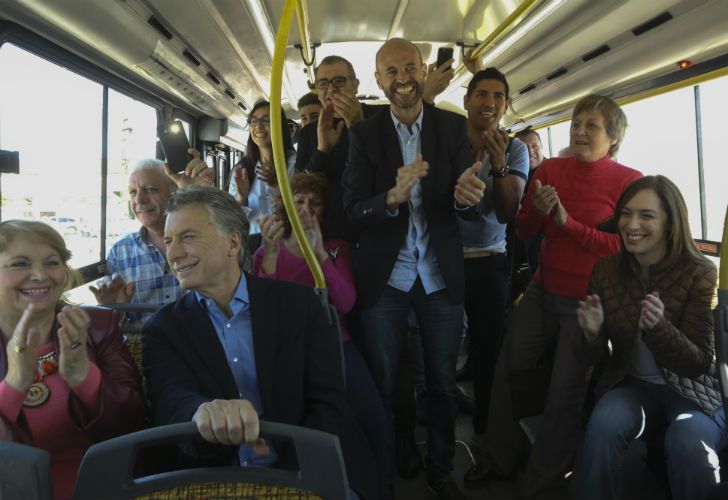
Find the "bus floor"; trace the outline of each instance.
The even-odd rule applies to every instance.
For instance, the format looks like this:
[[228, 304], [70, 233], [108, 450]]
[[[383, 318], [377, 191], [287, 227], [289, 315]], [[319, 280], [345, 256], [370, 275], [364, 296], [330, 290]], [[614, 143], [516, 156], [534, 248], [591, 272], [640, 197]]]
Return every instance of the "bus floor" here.
[[[472, 432], [471, 416], [461, 412], [458, 416], [455, 429], [456, 441], [453, 477], [464, 493], [470, 500], [520, 500], [520, 474], [512, 481], [495, 482], [481, 489], [473, 489], [463, 488], [463, 476], [472, 464], [469, 452], [460, 442], [469, 444]], [[625, 463], [625, 500], [663, 500], [667, 498], [666, 492], [651, 472], [645, 460], [646, 448], [641, 441], [633, 444], [628, 451]], [[397, 500], [423, 500], [436, 498], [426, 487], [425, 473], [421, 473], [416, 479], [406, 479], [396, 478], [395, 483], [395, 493]], [[426, 452], [427, 429], [418, 424], [416, 429], [415, 436], [423, 457]], [[472, 395], [472, 382], [457, 383], [466, 394]], [[550, 499], [569, 499], [568, 490], [553, 493]]]

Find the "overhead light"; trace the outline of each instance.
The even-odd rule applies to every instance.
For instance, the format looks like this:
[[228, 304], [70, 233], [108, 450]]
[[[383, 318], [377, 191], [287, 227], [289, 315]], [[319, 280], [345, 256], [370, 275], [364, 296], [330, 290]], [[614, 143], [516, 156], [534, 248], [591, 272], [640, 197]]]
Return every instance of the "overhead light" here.
[[[252, 15], [258, 31], [261, 36], [268, 51], [271, 61], [273, 57], [275, 49], [275, 40], [274, 31], [267, 15], [265, 7], [260, 0], [245, 0], [246, 3]], [[295, 98], [296, 94], [293, 90], [289, 75], [284, 64], [283, 73], [283, 84], [284, 90], [292, 107], [296, 104]], [[265, 89], [267, 95], [269, 89]]]
[[484, 56], [484, 60], [494, 60], [512, 46], [528, 32], [540, 24], [544, 19], [550, 15], [566, 1], [564, 0], [553, 0], [536, 12], [523, 23], [519, 24], [518, 28], [497, 44], [493, 50], [487, 52]]
[[678, 68], [682, 70], [683, 69], [687, 69], [693, 66], [693, 65], [692, 61], [688, 60], [682, 60], [677, 63]]
[[275, 45], [275, 40], [273, 34], [273, 30], [266, 13], [266, 11], [261, 2], [261, 0], [245, 0], [252, 14], [259, 32], [263, 39], [269, 54], [272, 57], [274, 53]]

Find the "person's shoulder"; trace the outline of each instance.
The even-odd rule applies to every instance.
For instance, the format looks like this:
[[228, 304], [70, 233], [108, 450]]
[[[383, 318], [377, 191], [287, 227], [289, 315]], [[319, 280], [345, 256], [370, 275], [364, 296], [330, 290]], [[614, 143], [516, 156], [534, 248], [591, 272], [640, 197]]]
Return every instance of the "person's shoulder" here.
[[112, 252], [118, 251], [123, 248], [133, 247], [138, 245], [141, 239], [140, 231], [134, 231], [123, 236], [116, 241], [112, 246], [110, 250]]
[[465, 126], [467, 122], [466, 117], [456, 112], [440, 108], [436, 106], [428, 105], [424, 105], [424, 117], [431, 116], [439, 123], [451, 126]]
[[354, 132], [356, 134], [360, 134], [364, 135], [372, 133], [380, 129], [385, 120], [389, 118], [391, 122], [391, 118], [389, 115], [389, 106], [376, 106], [366, 105], [372, 108], [383, 108], [367, 115], [365, 112], [365, 118], [352, 126], [349, 130]]
[[633, 180], [643, 176], [642, 172], [638, 170], [620, 163], [614, 159], [612, 159], [613, 172], [621, 177]]
[[509, 168], [516, 170], [528, 176], [530, 165], [528, 150], [527, 146], [518, 138], [511, 139], [509, 159]]
[[618, 271], [621, 255], [622, 254], [618, 252], [618, 253], [603, 257], [599, 259], [596, 263], [594, 267], [595, 272], [605, 273], [609, 274], [613, 274]]
[[365, 119], [371, 118], [384, 110], [388, 110], [388, 105], [384, 104], [377, 104], [373, 105], [371, 104], [361, 103], [362, 111]]
[[190, 308], [191, 302], [197, 300], [194, 292], [190, 291], [182, 295], [177, 301], [165, 305], [159, 308], [156, 312], [152, 313], [145, 323], [144, 327], [159, 325], [167, 325], [171, 322], [175, 322], [179, 321], [180, 315]]
[[276, 280], [257, 277], [246, 273], [246, 279], [248, 283], [249, 292], [251, 293], [251, 301], [256, 300], [255, 295], [268, 295], [273, 294], [279, 297], [286, 297], [285, 301], [287, 302], [289, 296], [305, 296], [313, 294], [312, 289], [306, 285], [280, 280]]

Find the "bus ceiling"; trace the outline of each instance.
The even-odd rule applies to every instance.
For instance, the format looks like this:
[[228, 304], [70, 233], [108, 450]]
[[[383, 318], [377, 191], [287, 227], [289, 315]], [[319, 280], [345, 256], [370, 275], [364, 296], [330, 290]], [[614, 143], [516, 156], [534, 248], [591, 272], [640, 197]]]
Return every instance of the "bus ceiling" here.
[[[688, 59], [697, 67], [728, 52], [728, 2], [721, 0], [607, 0], [596, 2], [589, 0], [421, 0], [413, 1], [299, 0], [307, 15], [291, 27], [283, 76], [282, 99], [285, 109], [293, 110], [299, 97], [309, 91], [313, 65], [327, 55], [338, 54], [352, 61], [360, 81], [359, 94], [384, 98], [374, 79], [374, 54], [383, 41], [399, 35], [417, 43], [426, 62], [432, 62], [439, 46], [461, 44], [478, 47], [488, 66], [493, 65], [505, 72], [511, 85], [512, 107], [505, 119], [505, 124], [536, 123], [563, 115], [580, 96], [594, 92], [617, 95], [621, 89], [636, 87], [682, 71], [675, 63]], [[0, 0], [0, 17], [15, 22], [112, 73], [117, 74], [152, 93], [166, 95], [202, 115], [227, 119], [242, 126], [253, 102], [269, 96], [274, 37], [281, 16], [282, 0], [260, 0], [185, 2], [174, 0], [127, 0], [123, 1], [57, 0], [42, 3], [35, 0]], [[460, 68], [450, 87], [440, 97], [439, 101], [460, 109], [468, 74]], [[455, 50], [456, 66], [461, 64], [461, 50]]]

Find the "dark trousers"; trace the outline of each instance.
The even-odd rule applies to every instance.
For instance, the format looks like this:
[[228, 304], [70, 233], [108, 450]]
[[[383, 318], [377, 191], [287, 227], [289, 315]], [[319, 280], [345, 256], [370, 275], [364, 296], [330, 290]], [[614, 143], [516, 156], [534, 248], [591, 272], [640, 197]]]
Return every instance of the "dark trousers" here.
[[344, 342], [343, 347], [346, 370], [346, 387], [347, 399], [355, 412], [357, 420], [371, 446], [380, 476], [384, 483], [391, 482], [394, 477], [393, 444], [390, 438], [389, 427], [389, 421], [380, 396], [371, 374], [360, 352], [352, 342]]
[[509, 292], [508, 258], [504, 254], [477, 258], [465, 259], [465, 301], [464, 305], [468, 320], [468, 329], [470, 341], [470, 353], [473, 370], [474, 409], [473, 420], [474, 433], [481, 434], [486, 431], [488, 419], [488, 411], [495, 368], [503, 339], [505, 314]]
[[[520, 453], [515, 444], [521, 441], [521, 431], [512, 410], [514, 388], [509, 385], [514, 373], [528, 372], [541, 361], [546, 351], [555, 343], [554, 362], [542, 419], [527, 466], [523, 492], [526, 497], [534, 497], [547, 490], [562, 486], [565, 474], [571, 470], [573, 459], [583, 434], [580, 420], [590, 369], [574, 357], [570, 338], [580, 334], [576, 318], [577, 300], [547, 293], [537, 283], [530, 283], [510, 322], [502, 351], [497, 363], [491, 397], [496, 404], [490, 405], [488, 424], [484, 442], [485, 459], [496, 472], [506, 476], [513, 475]], [[532, 380], [534, 386], [540, 385], [538, 380]]]
[[579, 499], [618, 499], [623, 497], [624, 468], [625, 454], [630, 443], [656, 427], [667, 426], [664, 438], [664, 449], [668, 467], [668, 475], [672, 497], [676, 499], [705, 499], [721, 480], [717, 452], [728, 443], [728, 428], [723, 407], [711, 416], [702, 411], [695, 403], [681, 396], [667, 385], [657, 385], [629, 377], [599, 399], [588, 424], [584, 444], [574, 471], [571, 487], [572, 497]]
[[453, 302], [444, 289], [427, 296], [418, 278], [409, 293], [387, 286], [374, 306], [361, 310], [360, 320], [359, 345], [371, 369], [373, 376], [382, 396], [386, 410], [391, 415], [391, 398], [394, 388], [400, 351], [407, 338], [409, 308], [414, 309], [420, 328], [420, 333], [423, 349], [427, 394], [428, 430], [428, 451], [425, 463], [434, 474], [448, 474], [452, 469], [452, 460], [454, 453], [454, 424], [457, 413], [455, 370], [461, 338], [463, 311], [462, 303]]

